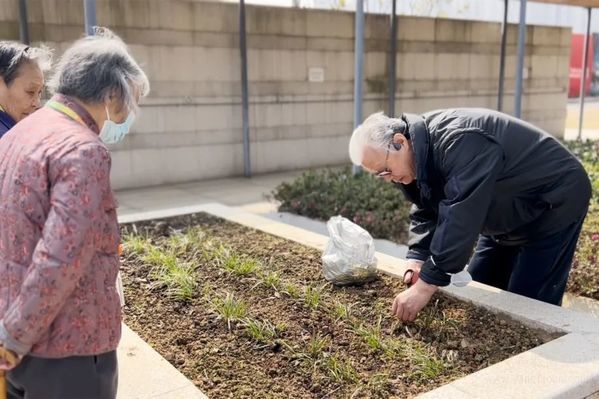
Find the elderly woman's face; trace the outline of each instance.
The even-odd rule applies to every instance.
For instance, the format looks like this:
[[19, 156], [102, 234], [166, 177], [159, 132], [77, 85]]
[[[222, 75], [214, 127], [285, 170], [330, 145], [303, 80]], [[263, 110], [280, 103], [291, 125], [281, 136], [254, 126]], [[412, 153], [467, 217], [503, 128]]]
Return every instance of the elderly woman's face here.
[[[122, 103], [122, 100], [116, 97], [111, 97], [111, 98], [106, 105], [112, 121], [116, 123], [123, 123], [128, 117], [130, 112], [134, 111]], [[135, 101], [135, 105], [138, 105], [140, 98], [139, 89], [133, 88], [134, 97]]]
[[7, 86], [1, 78], [0, 81], [0, 104], [13, 119], [18, 122], [39, 108], [44, 85], [44, 77], [42, 72], [38, 65], [34, 62], [26, 62], [19, 67], [16, 78]]

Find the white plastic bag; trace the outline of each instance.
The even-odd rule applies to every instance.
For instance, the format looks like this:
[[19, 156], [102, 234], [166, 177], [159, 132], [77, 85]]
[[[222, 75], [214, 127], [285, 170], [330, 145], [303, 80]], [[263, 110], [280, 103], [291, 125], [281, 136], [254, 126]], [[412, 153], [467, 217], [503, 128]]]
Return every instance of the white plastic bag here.
[[376, 262], [374, 240], [366, 230], [343, 217], [339, 216], [333, 216], [327, 223], [327, 227], [330, 237], [328, 244], [322, 256], [323, 272], [325, 279], [336, 285], [341, 285], [360, 284], [373, 280], [376, 276]]

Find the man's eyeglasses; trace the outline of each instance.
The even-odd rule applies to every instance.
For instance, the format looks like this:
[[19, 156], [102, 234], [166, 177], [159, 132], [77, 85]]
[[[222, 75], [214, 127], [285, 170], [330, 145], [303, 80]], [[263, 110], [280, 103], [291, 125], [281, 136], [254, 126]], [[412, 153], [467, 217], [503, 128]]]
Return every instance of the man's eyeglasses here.
[[388, 167], [388, 161], [390, 149], [391, 145], [393, 144], [394, 148], [397, 150], [401, 149], [401, 145], [393, 143], [389, 143], [387, 147], [385, 161], [384, 168], [382, 171], [375, 174], [375, 177], [379, 178], [383, 178], [392, 174], [391, 170]]

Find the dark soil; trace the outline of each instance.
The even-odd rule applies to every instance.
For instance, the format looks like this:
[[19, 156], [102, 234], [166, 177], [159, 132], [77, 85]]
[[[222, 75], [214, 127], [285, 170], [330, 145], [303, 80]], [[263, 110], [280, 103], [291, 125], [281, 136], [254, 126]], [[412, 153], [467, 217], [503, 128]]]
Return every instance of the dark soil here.
[[[125, 322], [211, 398], [406, 398], [425, 392], [539, 345], [553, 338], [440, 294], [436, 295], [414, 323], [404, 324], [389, 316], [393, 297], [404, 288], [396, 279], [382, 277], [361, 287], [334, 288], [321, 277], [320, 251], [203, 214], [187, 216], [123, 226], [124, 251], [122, 266], [126, 300]], [[168, 252], [175, 238], [192, 230], [203, 234], [171, 251], [191, 273], [195, 286], [191, 296], [176, 295], [176, 286], [158, 277], [160, 268], [148, 260], [147, 249], [131, 244], [133, 236], [147, 238], [147, 245]], [[219, 306], [229, 294], [247, 304], [247, 315], [227, 320]], [[261, 268], [245, 275], [227, 269], [227, 259], [251, 259], [258, 260]], [[265, 337], [251, 335], [250, 320], [272, 327]], [[264, 276], [276, 271], [280, 279], [267, 280]], [[340, 310], [350, 308], [349, 316]]]

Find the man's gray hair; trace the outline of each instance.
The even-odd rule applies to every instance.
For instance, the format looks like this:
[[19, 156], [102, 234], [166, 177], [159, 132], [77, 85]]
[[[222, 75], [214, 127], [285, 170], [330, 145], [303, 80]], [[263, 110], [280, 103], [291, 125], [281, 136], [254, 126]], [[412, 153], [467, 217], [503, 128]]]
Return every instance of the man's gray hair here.
[[146, 96], [149, 92], [150, 85], [146, 75], [130, 54], [127, 47], [123, 41], [108, 29], [97, 27], [93, 36], [88, 36], [77, 41], [70, 47], [66, 51], [59, 61], [54, 75], [49, 83], [49, 87], [52, 92], [74, 97], [84, 102], [92, 104], [102, 103], [112, 95], [120, 97], [122, 104], [132, 110], [136, 108], [135, 89], [139, 90], [140, 97]]
[[34, 47], [28, 46], [22, 43], [7, 41], [0, 41], [0, 76], [8, 87], [19, 75], [19, 71], [21, 66], [29, 62], [37, 64], [42, 72], [49, 70], [52, 59], [52, 53], [46, 46]]
[[352, 163], [359, 166], [362, 165], [364, 150], [368, 147], [378, 147], [383, 149], [387, 149], [393, 139], [394, 134], [400, 131], [405, 131], [405, 123], [401, 119], [391, 118], [383, 114], [383, 112], [378, 112], [371, 115], [360, 125], [355, 129], [351, 137], [349, 145], [349, 153]]

